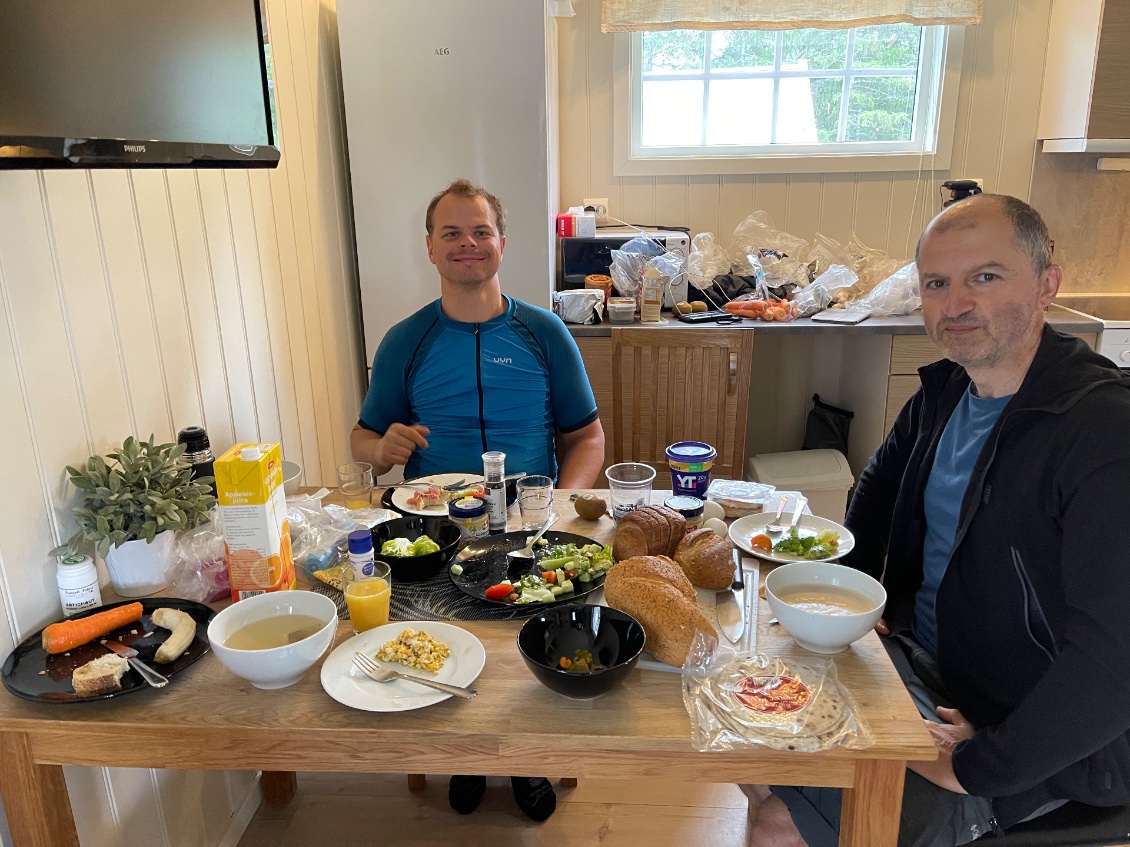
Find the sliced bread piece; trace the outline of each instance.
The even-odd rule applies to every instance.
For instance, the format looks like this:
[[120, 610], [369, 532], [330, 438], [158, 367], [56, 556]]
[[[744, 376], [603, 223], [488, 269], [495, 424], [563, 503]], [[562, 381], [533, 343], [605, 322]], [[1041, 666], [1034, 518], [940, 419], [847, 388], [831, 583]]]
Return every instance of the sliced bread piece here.
[[121, 690], [121, 679], [128, 668], [128, 662], [120, 656], [108, 654], [99, 657], [77, 668], [72, 675], [72, 686], [78, 696], [97, 696]]

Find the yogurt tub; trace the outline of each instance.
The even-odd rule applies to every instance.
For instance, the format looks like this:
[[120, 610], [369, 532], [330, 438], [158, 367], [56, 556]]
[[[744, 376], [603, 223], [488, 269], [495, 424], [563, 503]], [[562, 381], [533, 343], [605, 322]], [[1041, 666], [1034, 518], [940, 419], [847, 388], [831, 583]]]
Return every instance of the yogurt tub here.
[[715, 448], [703, 442], [693, 441], [681, 441], [673, 444], [665, 449], [671, 473], [673, 494], [691, 496], [704, 500], [709, 485], [712, 467], [717, 454]]

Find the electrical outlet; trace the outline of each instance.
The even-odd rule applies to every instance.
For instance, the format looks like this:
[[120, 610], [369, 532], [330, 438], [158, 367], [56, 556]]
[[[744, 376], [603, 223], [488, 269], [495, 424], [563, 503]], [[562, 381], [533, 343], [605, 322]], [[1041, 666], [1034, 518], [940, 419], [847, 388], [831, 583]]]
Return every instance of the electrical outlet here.
[[607, 223], [609, 215], [608, 202], [608, 198], [586, 198], [581, 202], [584, 207], [591, 207], [595, 210], [595, 214], [598, 224]]

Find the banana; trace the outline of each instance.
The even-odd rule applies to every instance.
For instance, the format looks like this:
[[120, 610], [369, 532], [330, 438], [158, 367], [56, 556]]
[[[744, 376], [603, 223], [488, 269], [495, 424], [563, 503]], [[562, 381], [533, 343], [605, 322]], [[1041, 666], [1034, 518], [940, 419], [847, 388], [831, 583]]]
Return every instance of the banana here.
[[160, 664], [170, 663], [182, 655], [192, 641], [196, 633], [196, 622], [192, 617], [181, 611], [168, 608], [158, 608], [150, 616], [153, 623], [163, 628], [171, 630], [171, 634], [158, 649], [154, 660]]

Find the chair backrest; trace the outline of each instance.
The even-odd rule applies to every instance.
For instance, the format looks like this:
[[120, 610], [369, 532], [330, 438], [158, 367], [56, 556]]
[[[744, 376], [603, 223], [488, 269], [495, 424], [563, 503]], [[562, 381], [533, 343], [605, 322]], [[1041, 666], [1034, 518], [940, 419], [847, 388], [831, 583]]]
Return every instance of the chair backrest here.
[[718, 451], [713, 473], [716, 478], [742, 479], [744, 467], [746, 424], [752, 365], [753, 331], [712, 327], [689, 329], [612, 329], [613, 461], [639, 461], [652, 464], [661, 472], [666, 466], [665, 449], [671, 443], [682, 440], [705, 441]]

